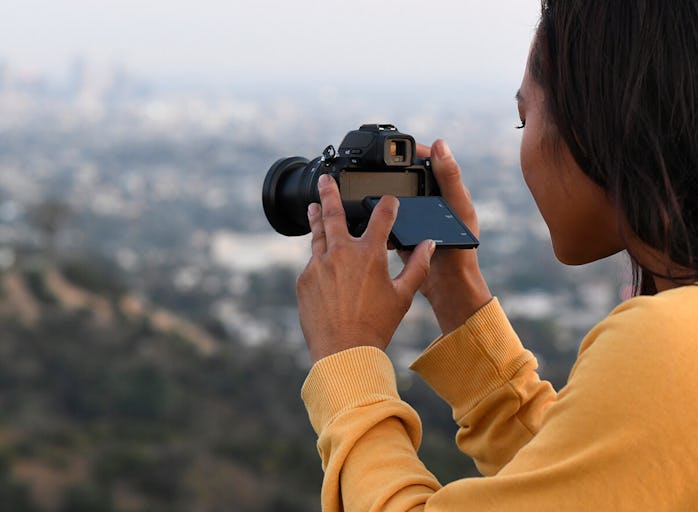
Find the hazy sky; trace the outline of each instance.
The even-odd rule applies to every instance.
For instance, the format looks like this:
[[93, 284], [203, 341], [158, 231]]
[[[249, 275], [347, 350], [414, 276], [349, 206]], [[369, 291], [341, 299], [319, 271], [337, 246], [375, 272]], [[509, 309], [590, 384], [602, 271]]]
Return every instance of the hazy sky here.
[[520, 78], [539, 8], [539, 0], [352, 0], [348, 1], [326, 0], [200, 0], [196, 1], [160, 0], [3, 0], [0, 4], [0, 57], [13, 67], [28, 71], [63, 69], [76, 55], [101, 63], [117, 63], [139, 74], [151, 77], [199, 77], [203, 80], [279, 80], [284, 78], [343, 79], [370, 83], [374, 79], [395, 78], [477, 82], [516, 83]]

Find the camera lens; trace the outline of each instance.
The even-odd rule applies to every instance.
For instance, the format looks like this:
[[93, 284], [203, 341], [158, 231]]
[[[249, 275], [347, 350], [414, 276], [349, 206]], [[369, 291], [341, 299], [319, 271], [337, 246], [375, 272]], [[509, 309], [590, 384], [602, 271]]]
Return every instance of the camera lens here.
[[310, 229], [307, 217], [307, 208], [310, 203], [319, 200], [314, 183], [312, 168], [319, 158], [311, 162], [302, 157], [291, 157], [278, 160], [270, 168], [265, 178], [262, 195], [264, 212], [270, 224], [278, 233], [288, 236], [297, 236], [309, 233]]

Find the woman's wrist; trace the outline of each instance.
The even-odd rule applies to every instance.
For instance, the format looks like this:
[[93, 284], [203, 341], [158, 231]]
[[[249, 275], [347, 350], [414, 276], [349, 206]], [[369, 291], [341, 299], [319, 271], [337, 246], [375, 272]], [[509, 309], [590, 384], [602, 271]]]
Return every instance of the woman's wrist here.
[[455, 330], [465, 323], [476, 312], [492, 300], [492, 295], [482, 274], [478, 272], [475, 276], [464, 276], [460, 279], [449, 280], [448, 285], [441, 287], [434, 287], [427, 297], [435, 314], [439, 326], [443, 334], [447, 334]]

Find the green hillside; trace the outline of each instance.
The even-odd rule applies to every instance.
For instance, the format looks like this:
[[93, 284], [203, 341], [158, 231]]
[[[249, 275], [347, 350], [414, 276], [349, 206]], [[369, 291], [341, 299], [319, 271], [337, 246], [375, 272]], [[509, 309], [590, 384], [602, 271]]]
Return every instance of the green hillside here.
[[[298, 349], [283, 343], [249, 347], [216, 328], [207, 329], [170, 311], [146, 303], [127, 292], [126, 287], [85, 264], [72, 264], [61, 269], [13, 270], [0, 275], [0, 500], [3, 510], [60, 512], [255, 511], [318, 511], [322, 475], [313, 432], [298, 394], [307, 370], [298, 361]], [[421, 455], [442, 482], [474, 473], [472, 462], [455, 449], [450, 411], [417, 379], [404, 386], [403, 394], [420, 413], [426, 427]]]
[[280, 347], [250, 350], [229, 339], [221, 339], [162, 310], [134, 307], [134, 299], [103, 282], [102, 293], [78, 287], [56, 272], [8, 272], [0, 277], [0, 501], [3, 511], [122, 511], [317, 510], [321, 473], [311, 431], [298, 395], [304, 374]]

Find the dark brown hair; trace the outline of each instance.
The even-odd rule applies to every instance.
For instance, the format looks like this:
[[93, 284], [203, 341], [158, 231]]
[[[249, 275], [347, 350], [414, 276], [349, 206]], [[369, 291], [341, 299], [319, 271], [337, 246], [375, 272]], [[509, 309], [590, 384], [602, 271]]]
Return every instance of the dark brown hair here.
[[[662, 276], [680, 284], [698, 280], [698, 0], [542, 0], [541, 17], [530, 61], [530, 72], [545, 93], [548, 116], [583, 171], [606, 191], [619, 209], [619, 218], [624, 220], [634, 236], [661, 254], [664, 261], [651, 269], [630, 252], [636, 293], [656, 293], [651, 276]], [[684, 268], [680, 275], [670, 269]]]

